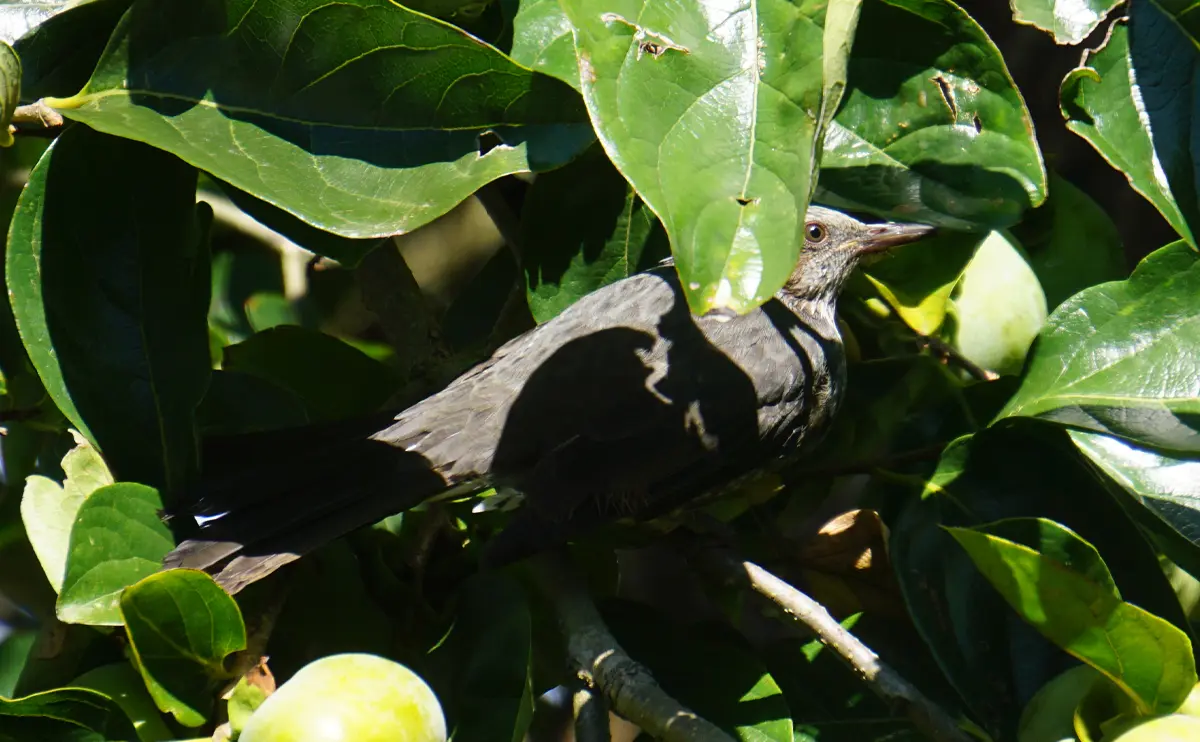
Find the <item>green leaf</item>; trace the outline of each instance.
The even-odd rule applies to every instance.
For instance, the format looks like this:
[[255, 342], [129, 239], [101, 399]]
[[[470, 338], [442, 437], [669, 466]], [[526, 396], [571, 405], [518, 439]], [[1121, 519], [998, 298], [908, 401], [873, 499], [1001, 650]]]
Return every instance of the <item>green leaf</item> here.
[[118, 477], [164, 487], [168, 495], [182, 489], [192, 478], [197, 465], [194, 413], [211, 373], [206, 318], [209, 289], [207, 231], [212, 211], [195, 206], [196, 172], [170, 155], [134, 142], [115, 139], [76, 125], [58, 137], [35, 167], [14, 214], [7, 251], [7, 283], [22, 340], [53, 401], [76, 428], [95, 444]]
[[1115, 7], [1120, 4], [1119, 0], [1019, 0], [1013, 0], [1012, 7], [1015, 21], [1034, 26], [1053, 35], [1057, 44], [1078, 44], [1091, 34]]
[[131, 586], [121, 595], [120, 608], [136, 662], [147, 687], [159, 709], [172, 714], [181, 725], [194, 727], [205, 723], [213, 703], [213, 691], [218, 683], [230, 679], [224, 663], [228, 655], [246, 648], [245, 628], [236, 602], [205, 573], [191, 570], [169, 570], [151, 575]]
[[591, 291], [651, 267], [667, 254], [667, 240], [660, 223], [598, 147], [561, 169], [539, 176], [527, 194], [522, 212], [520, 241], [530, 309], [537, 322], [545, 322]]
[[952, 301], [952, 310], [955, 320], [954, 345], [964, 357], [982, 367], [1004, 375], [1020, 373], [1027, 352], [1047, 318], [1047, 302], [1038, 278], [1011, 236], [1002, 232], [992, 232], [981, 242], [961, 278]]
[[593, 136], [577, 94], [558, 80], [527, 70], [460, 29], [385, 0], [351, 0], [331, 5], [318, 0], [289, 0], [265, 5], [249, 0], [199, 0], [182, 5], [161, 0], [137, 0], [118, 26], [91, 79], [75, 97], [48, 101], [65, 115], [111, 134], [142, 140], [168, 150], [218, 178], [321, 229], [359, 239], [410, 231], [441, 216], [483, 184], [507, 174], [556, 166], [571, 159]]
[[132, 483], [119, 483], [98, 488], [80, 506], [71, 533], [65, 573], [57, 604], [57, 617], [64, 622], [116, 626], [122, 623], [118, 603], [122, 590], [160, 569], [162, 558], [175, 546], [170, 531], [158, 517], [163, 505], [158, 493], [152, 488]]
[[562, 7], [574, 26], [584, 98], [600, 139], [613, 162], [663, 222], [690, 305], [699, 314], [720, 306], [744, 312], [768, 300], [794, 270], [802, 240], [801, 232], [814, 181], [822, 112], [821, 8], [769, 0], [731, 9], [712, 0], [666, 4], [632, 0], [562, 0]]
[[1028, 255], [1029, 264], [1036, 274], [1050, 308], [1056, 307], [1069, 297], [1084, 289], [1102, 282], [1121, 279], [1127, 275], [1124, 249], [1115, 224], [1106, 212], [1084, 192], [1056, 173], [1051, 173], [1050, 197], [1042, 207], [1030, 213], [1024, 222], [1012, 231]]
[[1173, 451], [1200, 452], [1200, 433], [1196, 431], [1200, 402], [1195, 393], [1195, 373], [1189, 364], [1178, 363], [1181, 355], [1189, 357], [1200, 344], [1200, 269], [1196, 253], [1180, 241], [1154, 252], [1142, 262], [1128, 280], [1094, 286], [1067, 300], [1051, 315], [1032, 354], [1023, 383], [999, 417], [1027, 416], [1123, 437]]
[[908, 249], [896, 250], [877, 262], [863, 269], [863, 274], [907, 325], [920, 335], [931, 335], [941, 328], [950, 305], [950, 297], [976, 251], [980, 241], [978, 235], [956, 232], [946, 232], [918, 242]]
[[214, 371], [209, 388], [197, 411], [198, 427], [204, 435], [228, 435], [300, 426], [310, 421], [304, 402], [299, 396], [270, 380], [246, 373], [228, 370]]
[[0, 698], [0, 740], [7, 742], [24, 742], [31, 739], [40, 742], [104, 742], [108, 740], [132, 740], [137, 737], [133, 725], [116, 703], [101, 693], [81, 688], [62, 688], [14, 699]]
[[513, 40], [511, 56], [517, 63], [561, 80], [575, 89], [580, 90], [579, 73], [571, 24], [558, 0], [520, 0], [519, 8], [513, 20]]
[[167, 727], [162, 718], [137, 671], [126, 661], [96, 667], [71, 681], [71, 687], [86, 688], [100, 692], [112, 699], [132, 722], [141, 742], [159, 742], [170, 739], [174, 736]]
[[[1083, 137], [1114, 167], [1124, 173], [1133, 188], [1147, 198], [1182, 237], [1195, 245], [1192, 227], [1195, 221], [1184, 213], [1172, 195], [1168, 184], [1157, 176], [1155, 146], [1138, 113], [1145, 93], [1142, 88], [1131, 83], [1129, 27], [1118, 21], [1110, 27], [1109, 36], [1099, 49], [1086, 52], [1080, 67], [1067, 75], [1060, 90], [1060, 104], [1068, 129]], [[1195, 52], [1188, 49], [1183, 58], [1190, 58]]]
[[1057, 645], [1105, 675], [1133, 698], [1141, 714], [1167, 714], [1180, 706], [1198, 680], [1190, 638], [1167, 621], [1121, 599], [1112, 577], [1096, 549], [1069, 529], [1047, 519], [1013, 519], [971, 528], [947, 528], [980, 570], [1019, 615]]
[[21, 68], [21, 60], [13, 48], [0, 40], [0, 147], [10, 147], [15, 142], [10, 129], [13, 113], [20, 100]]
[[621, 646], [636, 660], [646, 666], [663, 689], [687, 708], [745, 742], [793, 742], [793, 726], [789, 707], [778, 684], [769, 672], [738, 639], [722, 631], [705, 632], [668, 623], [648, 606], [610, 599], [601, 605], [603, 618]]
[[70, 533], [80, 507], [95, 490], [113, 484], [114, 480], [105, 463], [87, 441], [76, 435], [76, 446], [63, 457], [61, 464], [65, 477], [62, 484], [42, 475], [33, 475], [27, 479], [21, 502], [21, 511], [26, 533], [51, 585], [57, 592], [61, 590], [69, 549]]
[[[41, 22], [12, 43], [22, 60], [23, 72], [21, 90], [23, 100], [35, 101], [43, 97], [69, 95], [79, 90], [91, 74], [112, 30], [133, 0], [67, 0], [51, 1], [33, 0], [28, 5], [56, 6], [57, 13]], [[14, 7], [11, 2], [0, 8], [6, 10]]]
[[0, 41], [10, 44], [56, 15], [70, 8], [77, 0], [9, 0], [0, 6]]
[[383, 239], [354, 239], [345, 237], [314, 227], [289, 213], [223, 182], [221, 189], [237, 207], [257, 221], [311, 252], [330, 258], [349, 268], [355, 267], [370, 252], [383, 243]]
[[[1064, 524], [1092, 544], [1106, 557], [1114, 580], [1125, 599], [1187, 631], [1188, 621], [1161, 569], [1156, 554], [1117, 501], [1078, 456], [1064, 432], [1051, 427], [1015, 424], [986, 430], [951, 444], [944, 452], [922, 498], [910, 500], [891, 530], [889, 553], [913, 621], [945, 673], [981, 725], [995, 738], [1012, 739], [1021, 710], [1035, 691], [1076, 662], [1018, 617], [942, 526], [969, 527], [1006, 518], [1046, 518]], [[904, 491], [881, 493], [901, 498]]]
[[825, 138], [817, 199], [820, 203], [875, 212], [906, 221], [918, 221], [956, 228], [1005, 227], [1019, 220], [1026, 209], [1039, 205], [1046, 196], [1046, 175], [1028, 112], [997, 48], [973, 19], [950, 0], [884, 0], [864, 4], [849, 64], [849, 90]]
[[397, 389], [397, 381], [389, 368], [342, 341], [319, 332], [295, 326], [280, 326], [256, 334], [245, 341], [225, 348], [224, 369], [251, 375], [274, 383], [299, 398], [313, 421], [338, 419], [376, 412]]
[[516, 581], [501, 572], [477, 575], [464, 585], [459, 595], [453, 628], [443, 644], [433, 652], [433, 659], [453, 663], [454, 671], [450, 693], [441, 693], [455, 742], [474, 742], [478, 740], [524, 740], [533, 714], [535, 698], [532, 683], [532, 641], [531, 614], [524, 591]]
[[1071, 440], [1087, 457], [1157, 519], [1200, 550], [1200, 459], [1173, 457], [1155, 450], [1136, 446], [1123, 439], [1080, 431], [1070, 431]]

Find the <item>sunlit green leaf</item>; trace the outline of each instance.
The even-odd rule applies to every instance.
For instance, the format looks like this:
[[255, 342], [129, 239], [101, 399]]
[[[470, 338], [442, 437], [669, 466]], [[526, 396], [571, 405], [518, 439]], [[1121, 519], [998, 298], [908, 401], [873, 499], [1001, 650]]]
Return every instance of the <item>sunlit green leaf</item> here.
[[65, 115], [103, 131], [160, 146], [226, 182], [317, 227], [348, 237], [365, 238], [410, 231], [440, 216], [484, 184], [506, 174], [561, 165], [590, 142], [592, 134], [577, 94], [561, 82], [528, 70], [458, 28], [384, 0], [352, 0], [330, 5], [317, 0], [284, 0], [266, 5], [249, 0], [199, 0], [183, 4], [160, 0], [137, 0], [118, 26], [90, 81], [76, 96], [49, 101]]
[[87, 498], [98, 488], [112, 484], [114, 480], [103, 460], [85, 439], [77, 438], [76, 445], [62, 460], [61, 465], [66, 477], [62, 484], [42, 475], [30, 476], [26, 482], [21, 505], [22, 518], [29, 539], [52, 587], [58, 592], [62, 586], [69, 548], [70, 534], [79, 509]]
[[[1160, 178], [1154, 144], [1138, 113], [1141, 106], [1142, 89], [1131, 82], [1129, 28], [1125, 23], [1115, 23], [1101, 48], [1086, 53], [1082, 64], [1064, 79], [1060, 95], [1062, 112], [1067, 121], [1067, 127], [1084, 138], [1113, 166], [1125, 174], [1133, 188], [1147, 198], [1182, 237], [1194, 243], [1192, 226], [1195, 222], [1172, 196], [1169, 184]], [[1190, 49], [1184, 56], [1195, 54]], [[1153, 5], [1148, 1], [1139, 5]]]
[[864, 4], [849, 63], [849, 84], [845, 99], [826, 135], [817, 201], [875, 212], [900, 220], [923, 222], [958, 228], [1003, 227], [1018, 221], [1025, 210], [1041, 203], [1046, 195], [1046, 176], [1028, 112], [996, 46], [965, 11], [948, 0], [883, 0]]
[[207, 719], [214, 700], [213, 693], [218, 683], [230, 679], [224, 661], [229, 654], [246, 648], [246, 633], [240, 612], [234, 600], [205, 573], [191, 570], [169, 570], [151, 575], [129, 588], [121, 595], [120, 608], [136, 662], [151, 695], [160, 710], [171, 713], [183, 726], [199, 726]]
[[522, 65], [560, 79], [578, 90], [580, 86], [577, 61], [571, 25], [558, 0], [521, 0], [517, 13], [513, 20], [513, 43], [511, 53], [512, 58]]
[[1109, 13], [1119, 4], [1119, 0], [1033, 0], [1013, 0], [1012, 4], [1014, 20], [1034, 26], [1053, 35], [1056, 42], [1060, 44], [1078, 44], [1094, 31]]
[[70, 686], [95, 690], [109, 697], [122, 709], [137, 731], [138, 737], [142, 742], [161, 742], [173, 737], [150, 696], [144, 683], [137, 671], [127, 662], [122, 661], [94, 668], [71, 681]]
[[1143, 714], [1169, 713], [1179, 707], [1198, 680], [1189, 636], [1165, 620], [1123, 600], [1096, 548], [1068, 529], [1047, 519], [1013, 519], [971, 528], [947, 528], [951, 534], [968, 553], [975, 564], [1017, 613], [1053, 642], [1105, 675], [1132, 697]]
[[720, 306], [745, 312], [770, 298], [794, 269], [802, 239], [800, 234], [815, 175], [815, 156], [822, 114], [821, 7], [771, 0], [730, 10], [711, 0], [666, 4], [632, 0], [563, 0], [562, 7], [575, 29], [583, 93], [601, 141], [614, 163], [664, 224], [690, 306], [699, 313]]
[[1035, 347], [1022, 385], [1000, 417], [1027, 416], [1128, 438], [1183, 453], [1200, 451], [1200, 434], [1197, 429], [1200, 400], [1196, 393], [1197, 375], [1190, 362], [1200, 344], [1200, 269], [1196, 253], [1181, 241], [1154, 252], [1142, 262], [1128, 280], [1094, 286], [1072, 297], [1052, 313]]
[[58, 618], [64, 622], [94, 625], [122, 625], [118, 604], [122, 590], [161, 568], [162, 559], [174, 546], [173, 536], [158, 516], [163, 506], [157, 491], [143, 485], [131, 483], [119, 483], [98, 488], [80, 506], [71, 532], [65, 572], [57, 606]]

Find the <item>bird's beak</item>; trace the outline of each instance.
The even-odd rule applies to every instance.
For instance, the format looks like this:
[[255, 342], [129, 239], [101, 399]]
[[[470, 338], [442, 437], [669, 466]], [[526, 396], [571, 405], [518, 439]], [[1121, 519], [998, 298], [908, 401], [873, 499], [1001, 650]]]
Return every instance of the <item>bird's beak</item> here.
[[866, 236], [858, 242], [857, 251], [860, 255], [867, 255], [882, 252], [896, 246], [916, 241], [934, 232], [935, 228], [927, 225], [913, 224], [886, 223], [870, 226]]

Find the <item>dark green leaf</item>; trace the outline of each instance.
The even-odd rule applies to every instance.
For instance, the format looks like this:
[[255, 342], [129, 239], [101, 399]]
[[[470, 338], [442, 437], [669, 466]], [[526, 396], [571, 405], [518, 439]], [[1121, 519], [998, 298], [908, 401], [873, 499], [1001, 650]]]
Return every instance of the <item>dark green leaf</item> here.
[[[1155, 170], [1155, 147], [1138, 114], [1143, 94], [1141, 87], [1132, 86], [1129, 56], [1129, 30], [1125, 23], [1113, 23], [1102, 47], [1085, 54], [1083, 62], [1064, 79], [1060, 94], [1062, 112], [1069, 129], [1084, 138], [1114, 167], [1124, 173], [1133, 188], [1147, 198], [1182, 237], [1195, 244], [1191, 226], [1195, 222], [1183, 212], [1171, 193], [1168, 184], [1161, 181]], [[1185, 56], [1194, 55], [1190, 49]]]
[[576, 89], [580, 90], [579, 73], [571, 25], [558, 0], [521, 0], [519, 8], [513, 20], [513, 41], [511, 56], [515, 61], [532, 69], [562, 80]]
[[229, 370], [214, 371], [209, 388], [197, 411], [197, 421], [200, 431], [206, 435], [227, 435], [299, 426], [310, 421], [305, 405], [300, 397], [271, 380], [250, 374]]
[[21, 91], [23, 101], [34, 101], [47, 96], [69, 95], [79, 90], [91, 74], [113, 28], [132, 0], [90, 0], [80, 3], [70, 0], [35, 0], [26, 5], [58, 6], [54, 10], [66, 10], [48, 18], [17, 40], [13, 45], [22, 60], [23, 71]]
[[264, 6], [251, 0], [198, 0], [181, 5], [160, 0], [137, 0], [118, 26], [90, 81], [75, 97], [50, 101], [64, 114], [109, 133], [139, 139], [164, 148], [222, 180], [321, 229], [360, 239], [410, 231], [445, 213], [483, 184], [507, 174], [561, 165], [591, 141], [592, 133], [577, 94], [561, 82], [528, 70], [459, 29], [386, 0], [352, 0], [332, 5], [316, 0], [288, 0]]
[[1078, 456], [1064, 434], [1052, 428], [1028, 425], [989, 429], [948, 446], [921, 499], [908, 505], [891, 532], [890, 554], [912, 618], [947, 676], [980, 723], [995, 736], [1010, 739], [1021, 710], [1038, 689], [1074, 662], [1015, 614], [942, 526], [968, 527], [1006, 518], [1043, 517], [1066, 525], [1098, 549], [1125, 599], [1187, 631], [1187, 620], [1158, 563], [1156, 554], [1116, 501]]
[[132, 722], [142, 742], [161, 742], [174, 736], [167, 727], [148, 692], [147, 687], [138, 673], [128, 662], [118, 662], [94, 668], [71, 681], [70, 686], [98, 691], [112, 699]]
[[1067, 300], [1051, 316], [1033, 352], [1023, 384], [999, 417], [1028, 416], [1124, 437], [1181, 452], [1200, 452], [1200, 433], [1195, 428], [1200, 422], [1200, 402], [1195, 393], [1196, 374], [1189, 364], [1178, 362], [1180, 355], [1191, 357], [1200, 345], [1200, 264], [1195, 253], [1180, 241], [1154, 252], [1142, 262], [1128, 280], [1092, 287]]
[[396, 391], [397, 381], [389, 368], [340, 340], [316, 331], [294, 326], [280, 326], [257, 334], [243, 342], [226, 348], [223, 368], [258, 377], [274, 383], [302, 400], [312, 420], [332, 420], [375, 412]]
[[102, 742], [108, 740], [133, 740], [137, 736], [130, 721], [116, 703], [101, 693], [81, 688], [64, 688], [11, 700], [0, 697], [0, 740], [7, 742]]
[[1200, 550], [1200, 459], [1173, 457], [1151, 449], [1136, 446], [1123, 439], [1080, 431], [1071, 431], [1070, 435], [1077, 447], [1097, 466], [1158, 520], [1194, 546]]
[[27, 479], [22, 497], [21, 511], [26, 533], [50, 584], [57, 591], [61, 589], [69, 550], [70, 534], [80, 507], [93, 492], [104, 486], [113, 484], [114, 480], [103, 460], [85, 440], [77, 438], [77, 445], [62, 460], [61, 465], [66, 479], [60, 483], [43, 475], [33, 475]]
[[850, 61], [849, 88], [841, 108], [828, 131], [822, 156], [818, 201], [885, 214], [905, 221], [919, 221], [953, 227], [1003, 227], [1018, 221], [1025, 210], [1042, 202], [1046, 194], [1046, 175], [1028, 111], [995, 46], [973, 19], [950, 0], [884, 0], [864, 4]]
[[132, 483], [119, 483], [98, 488], [80, 506], [71, 532], [65, 572], [57, 606], [58, 617], [64, 622], [94, 625], [122, 625], [118, 604], [122, 590], [159, 570], [163, 557], [175, 546], [171, 533], [158, 517], [163, 505], [158, 493], [152, 488]]
[[246, 633], [240, 612], [234, 600], [205, 573], [191, 570], [169, 570], [154, 574], [131, 586], [121, 595], [120, 608], [136, 662], [152, 697], [160, 710], [171, 713], [180, 724], [194, 727], [205, 723], [213, 702], [213, 691], [218, 683], [230, 679], [224, 664], [225, 657], [246, 647]]
[[246, 316], [252, 330], [258, 332], [285, 325], [302, 325], [298, 308], [283, 294], [272, 292], [261, 292], [253, 295], [247, 300], [244, 306]]
[[621, 646], [636, 660], [646, 666], [664, 690], [694, 712], [745, 742], [793, 742], [793, 728], [789, 707], [778, 684], [763, 665], [733, 637], [721, 632], [706, 633], [667, 623], [648, 606], [618, 601], [609, 601], [601, 606], [604, 619]]
[[1067, 670], [1043, 686], [1023, 710], [1018, 731], [1018, 742], [1058, 742], [1076, 739], [1073, 721], [1074, 713], [1079, 704], [1097, 682], [1105, 682], [1097, 671], [1085, 664]]
[[446, 640], [433, 654], [434, 661], [451, 662], [454, 668], [451, 693], [442, 695], [453, 738], [458, 742], [501, 740], [519, 742], [525, 739], [533, 711], [531, 614], [524, 592], [518, 583], [501, 572], [477, 575], [464, 585], [459, 595], [453, 628]]
[[1085, 193], [1057, 174], [1051, 173], [1050, 197], [1044, 206], [1031, 213], [1013, 233], [1029, 255], [1029, 261], [1041, 285], [1048, 307], [1054, 308], [1079, 291], [1099, 283], [1123, 278], [1126, 274], [1124, 249], [1116, 226], [1108, 214]]
[[668, 244], [660, 223], [599, 148], [594, 149], [566, 167], [540, 176], [527, 194], [521, 219], [522, 230], [520, 241], [531, 313], [538, 322], [545, 322], [586, 294], [605, 285], [651, 267], [668, 254]]
[[698, 314], [718, 306], [745, 312], [769, 299], [793, 271], [802, 241], [801, 231], [813, 184], [823, 108], [821, 57], [824, 9], [771, 0], [731, 9], [711, 0], [666, 4], [627, 0], [562, 0], [562, 7], [574, 27], [584, 97], [606, 152], [665, 226], [690, 305]]
[[1189, 636], [1160, 617], [1122, 600], [1110, 573], [1094, 547], [1069, 529], [1045, 518], [1006, 519], [972, 528], [947, 528], [978, 568], [1017, 613], [1051, 641], [1109, 678], [1133, 698], [1139, 712], [1150, 716], [1177, 710], [1198, 680]]
[[168, 493], [183, 489], [196, 470], [195, 408], [204, 392], [210, 370], [206, 316], [209, 290], [207, 228], [212, 212], [195, 206], [196, 173], [174, 157], [138, 143], [112, 138], [76, 125], [61, 135], [39, 161], [19, 202], [10, 231], [7, 255], [7, 283], [22, 340], [52, 399], [74, 425], [98, 446], [118, 478], [165, 486]]
[[1078, 44], [1094, 31], [1109, 13], [1119, 4], [1119, 0], [1020, 0], [1013, 0], [1012, 5], [1015, 21], [1032, 25], [1053, 35], [1057, 44]]

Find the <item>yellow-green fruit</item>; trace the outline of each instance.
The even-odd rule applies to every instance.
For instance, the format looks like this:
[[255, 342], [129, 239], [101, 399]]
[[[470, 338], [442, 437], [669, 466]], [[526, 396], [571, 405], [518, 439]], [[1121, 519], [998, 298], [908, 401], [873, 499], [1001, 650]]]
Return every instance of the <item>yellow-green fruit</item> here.
[[1113, 742], [1195, 742], [1200, 739], [1200, 719], [1179, 714], [1174, 714], [1152, 719], [1138, 725], [1113, 738]]
[[267, 699], [252, 715], [242, 731], [239, 742], [446, 742], [446, 727], [440, 704], [432, 691], [422, 679], [405, 666], [377, 656], [364, 654], [341, 654], [322, 658], [304, 667]]
[[1200, 718], [1200, 682], [1192, 690], [1181, 706], [1175, 713], [1196, 718]]

